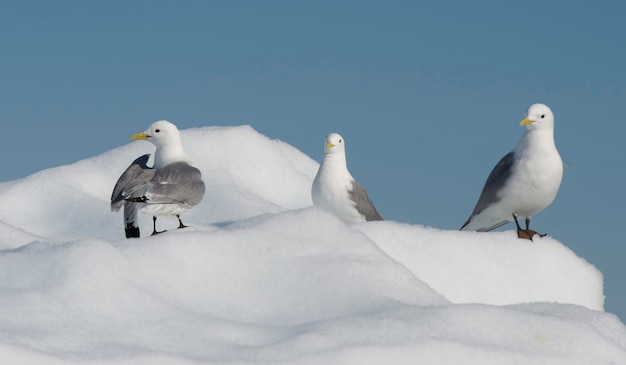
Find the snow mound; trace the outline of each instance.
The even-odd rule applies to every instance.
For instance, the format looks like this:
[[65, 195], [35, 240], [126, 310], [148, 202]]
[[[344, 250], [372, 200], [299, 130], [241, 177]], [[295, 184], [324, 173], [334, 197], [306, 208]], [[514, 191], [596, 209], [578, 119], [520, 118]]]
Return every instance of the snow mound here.
[[482, 233], [474, 232], [446, 231], [386, 221], [383, 225], [364, 225], [357, 227], [368, 235], [381, 249], [406, 267], [453, 303], [481, 303], [501, 305], [530, 302], [549, 302], [572, 303], [596, 310], [603, 310], [604, 300], [602, 274], [590, 264], [576, 255], [561, 243], [549, 237], [537, 238], [532, 242], [518, 239], [515, 231]]
[[[74, 164], [46, 170], [20, 180], [0, 184], [0, 359], [12, 364], [145, 364], [245, 363], [350, 364], [411, 363], [456, 364], [461, 363], [626, 364], [626, 328], [614, 315], [603, 312], [602, 274], [555, 239], [547, 237], [530, 242], [517, 239], [512, 231], [496, 233], [457, 232], [388, 221], [348, 225], [322, 210], [311, 207], [310, 188], [319, 164], [288, 144], [262, 136], [249, 126], [193, 128], [182, 132], [184, 146], [202, 172], [208, 190], [202, 203], [184, 215], [188, 228], [176, 230], [177, 220], [161, 218], [168, 233], [126, 241], [120, 213], [109, 212], [109, 196], [119, 174], [139, 155], [153, 152], [150, 143], [135, 142]], [[140, 215], [142, 233], [151, 232], [151, 217]]]

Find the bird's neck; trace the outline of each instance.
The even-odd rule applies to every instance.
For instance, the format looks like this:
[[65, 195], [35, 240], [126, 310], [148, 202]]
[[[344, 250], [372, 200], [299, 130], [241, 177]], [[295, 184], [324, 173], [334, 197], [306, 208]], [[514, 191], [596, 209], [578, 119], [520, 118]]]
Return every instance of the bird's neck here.
[[529, 151], [535, 151], [543, 154], [545, 151], [552, 150], [556, 150], [554, 139], [554, 130], [527, 130], [521, 139], [517, 146], [516, 152], [521, 155], [529, 153]]
[[154, 168], [159, 169], [169, 164], [176, 162], [184, 162], [191, 163], [191, 159], [184, 151], [181, 144], [168, 144], [170, 145], [158, 147], [155, 153]]
[[346, 158], [345, 154], [336, 154], [329, 154], [324, 156], [323, 165], [323, 169], [319, 169], [321, 174], [324, 178], [329, 178], [334, 180], [340, 177], [343, 180], [354, 180], [347, 168]]
[[346, 157], [345, 154], [337, 153], [329, 153], [324, 156], [324, 161], [322, 162], [326, 165], [335, 166], [343, 167], [341, 168], [347, 169]]

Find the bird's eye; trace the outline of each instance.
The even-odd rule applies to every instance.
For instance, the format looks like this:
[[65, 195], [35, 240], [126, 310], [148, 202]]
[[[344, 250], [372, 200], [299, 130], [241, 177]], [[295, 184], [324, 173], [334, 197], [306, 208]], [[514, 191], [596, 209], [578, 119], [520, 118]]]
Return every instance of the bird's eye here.
[[155, 132], [155, 133], [159, 133], [160, 131], [160, 129], [156, 129]]
[[543, 114], [539, 117], [543, 119], [545, 116], [545, 114]]
[[342, 140], [340, 138], [339, 143], [342, 143]]

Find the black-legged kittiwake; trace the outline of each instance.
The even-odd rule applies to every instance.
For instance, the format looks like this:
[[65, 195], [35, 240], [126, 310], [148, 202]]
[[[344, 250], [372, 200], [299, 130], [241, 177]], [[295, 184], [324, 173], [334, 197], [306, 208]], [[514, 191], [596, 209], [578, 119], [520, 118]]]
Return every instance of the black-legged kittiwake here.
[[324, 157], [312, 185], [312, 198], [314, 205], [322, 208], [334, 214], [347, 223], [381, 220], [383, 219], [375, 208], [366, 191], [351, 175], [347, 168], [345, 149], [345, 142], [341, 135], [332, 132], [326, 138]]
[[126, 238], [140, 237], [139, 228], [137, 224], [137, 210], [153, 215], [153, 235], [159, 233], [156, 229], [156, 216], [176, 216], [179, 221], [179, 228], [185, 227], [180, 218], [181, 214], [196, 205], [202, 200], [205, 190], [200, 171], [194, 166], [190, 157], [184, 152], [179, 132], [176, 126], [168, 121], [163, 120], [155, 122], [145, 131], [132, 136], [131, 140], [147, 140], [156, 146], [153, 168], [146, 166], [150, 155], [144, 155], [135, 160], [123, 173], [116, 184], [111, 197], [111, 210], [118, 211], [123, 204]]
[[[556, 196], [561, 183], [563, 172], [563, 163], [554, 142], [554, 117], [550, 108], [543, 104], [533, 104], [527, 109], [525, 118], [521, 121], [520, 126], [526, 126], [526, 131], [513, 151], [504, 156], [494, 168], [488, 177], [478, 201], [472, 213], [461, 229], [471, 231], [489, 231], [514, 220], [518, 230], [518, 237], [531, 239], [536, 232], [529, 229], [531, 217], [545, 208], [552, 203]], [[522, 229], [518, 222], [518, 218], [525, 218], [526, 229]]]

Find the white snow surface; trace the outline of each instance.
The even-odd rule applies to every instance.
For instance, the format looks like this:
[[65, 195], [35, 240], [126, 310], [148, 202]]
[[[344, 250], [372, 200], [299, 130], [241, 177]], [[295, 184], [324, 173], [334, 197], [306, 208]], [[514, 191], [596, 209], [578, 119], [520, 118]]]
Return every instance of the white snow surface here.
[[0, 357], [2, 364], [547, 364], [626, 364], [626, 328], [615, 315], [604, 312], [602, 273], [555, 239], [546, 236], [532, 242], [518, 239], [513, 231], [486, 233], [451, 231], [392, 221], [347, 224], [312, 205], [309, 191], [319, 164], [288, 144], [262, 136], [249, 126], [234, 127], [207, 127], [181, 131], [185, 148], [203, 174], [207, 189], [204, 201], [183, 216], [188, 228], [176, 230], [176, 219], [160, 218], [160, 226], [171, 231], [150, 238], [151, 216], [140, 215], [142, 239], [125, 240], [121, 213], [109, 212], [109, 198], [116, 180], [133, 159], [154, 149], [148, 142], [133, 142], [95, 157], [0, 185]]

